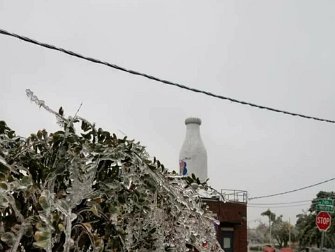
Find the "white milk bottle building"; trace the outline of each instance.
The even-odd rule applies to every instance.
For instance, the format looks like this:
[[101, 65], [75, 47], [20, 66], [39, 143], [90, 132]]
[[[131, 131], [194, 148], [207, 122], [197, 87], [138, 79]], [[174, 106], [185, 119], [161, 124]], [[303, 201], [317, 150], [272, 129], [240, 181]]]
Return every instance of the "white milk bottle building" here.
[[189, 176], [193, 173], [202, 181], [207, 180], [207, 152], [205, 147], [201, 138], [200, 131], [201, 120], [198, 118], [188, 118], [185, 120], [186, 130], [186, 136], [184, 142], [180, 151], [179, 160], [179, 164], [180, 170], [179, 174], [183, 176]]

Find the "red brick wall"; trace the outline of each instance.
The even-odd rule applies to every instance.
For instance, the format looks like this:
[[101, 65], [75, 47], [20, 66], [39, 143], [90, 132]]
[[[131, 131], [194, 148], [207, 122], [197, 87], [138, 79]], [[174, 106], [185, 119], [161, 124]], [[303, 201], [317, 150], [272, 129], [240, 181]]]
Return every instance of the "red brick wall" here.
[[210, 210], [216, 214], [220, 223], [220, 227], [219, 227], [217, 236], [219, 241], [222, 239], [221, 234], [221, 229], [226, 227], [227, 228], [234, 228], [234, 252], [247, 252], [247, 206], [245, 203], [241, 203], [227, 202], [225, 203], [221, 201], [211, 200], [206, 200], [207, 205], [208, 205]]

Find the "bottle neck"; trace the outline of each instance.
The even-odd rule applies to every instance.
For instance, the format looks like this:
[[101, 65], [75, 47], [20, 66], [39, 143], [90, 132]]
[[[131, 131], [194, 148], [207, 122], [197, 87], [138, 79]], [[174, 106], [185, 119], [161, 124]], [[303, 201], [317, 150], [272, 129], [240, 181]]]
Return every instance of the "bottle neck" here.
[[200, 139], [200, 125], [196, 124], [191, 124], [191, 123], [186, 125], [186, 138], [191, 137], [191, 136], [194, 137], [199, 137]]

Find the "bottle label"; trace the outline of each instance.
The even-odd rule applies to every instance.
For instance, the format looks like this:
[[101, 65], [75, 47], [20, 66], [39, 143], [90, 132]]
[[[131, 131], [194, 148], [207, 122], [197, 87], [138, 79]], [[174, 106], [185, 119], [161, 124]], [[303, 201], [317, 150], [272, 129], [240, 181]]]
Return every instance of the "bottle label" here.
[[188, 174], [187, 168], [187, 164], [184, 160], [180, 160], [179, 162], [180, 172], [179, 174], [183, 176], [187, 176]]

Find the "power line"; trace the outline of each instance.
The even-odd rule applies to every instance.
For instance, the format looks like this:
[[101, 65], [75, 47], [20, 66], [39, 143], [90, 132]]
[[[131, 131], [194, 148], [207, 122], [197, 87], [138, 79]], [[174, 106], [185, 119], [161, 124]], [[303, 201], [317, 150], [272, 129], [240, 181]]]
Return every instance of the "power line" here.
[[[271, 208], [282, 208], [295, 207], [306, 206], [309, 204], [305, 203], [303, 204], [296, 204], [292, 205], [280, 206], [271, 206]], [[248, 208], [258, 208], [265, 209], [270, 207], [268, 206], [253, 206], [247, 205]]]
[[84, 56], [78, 53], [49, 44], [40, 42], [30, 38], [20, 35], [6, 31], [7, 30], [0, 29], [0, 34], [6, 35], [43, 47], [53, 50], [59, 51], [69, 55], [89, 61], [97, 64], [101, 64], [127, 73], [144, 77], [154, 81], [160, 82], [164, 84], [173, 86], [190, 91], [203, 94], [209, 96], [220, 99], [230, 101], [236, 103], [270, 111], [303, 118], [308, 119], [330, 123], [335, 123], [334, 120], [325, 119], [287, 111], [282, 110], [273, 108], [244, 101], [220, 95], [215, 94], [210, 92], [198, 89], [189, 87], [178, 83], [166, 80], [144, 73], [143, 73], [123, 67], [91, 57]]
[[315, 199], [312, 200], [293, 201], [289, 202], [273, 203], [252, 203], [247, 205], [248, 207], [253, 208], [279, 208], [292, 207], [305, 206], [307, 205], [314, 206], [318, 203], [314, 201]]
[[301, 203], [312, 202], [312, 200], [303, 200], [299, 201], [295, 201], [287, 202], [271, 203], [252, 203], [247, 205], [254, 206], [266, 206], [275, 205], [273, 206], [278, 205], [287, 205]]
[[335, 180], [335, 178], [331, 178], [331, 179], [326, 180], [318, 183], [307, 186], [292, 190], [279, 193], [267, 195], [262, 196], [252, 197], [248, 198], [248, 200], [254, 200], [256, 199], [267, 198], [282, 195], [283, 195], [299, 191], [314, 187], [331, 181]]

